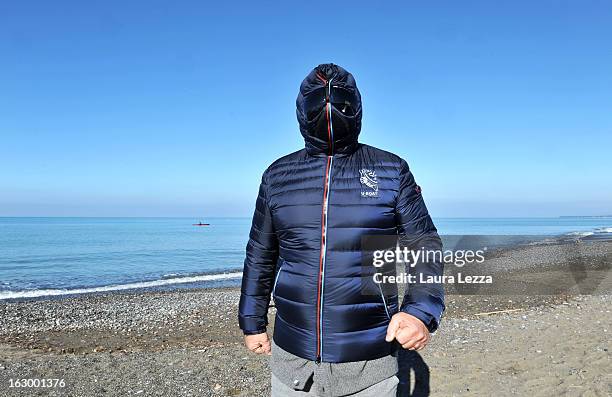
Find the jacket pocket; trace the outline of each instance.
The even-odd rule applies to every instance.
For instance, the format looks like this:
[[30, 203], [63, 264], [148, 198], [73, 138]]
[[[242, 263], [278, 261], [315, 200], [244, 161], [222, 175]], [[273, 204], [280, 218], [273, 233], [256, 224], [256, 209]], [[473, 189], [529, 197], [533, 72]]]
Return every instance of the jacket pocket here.
[[391, 317], [388, 305], [380, 284], [378, 282], [378, 287], [380, 294], [381, 299], [383, 304], [386, 315], [389, 320], [391, 319]]
[[272, 293], [272, 296], [275, 300], [276, 296], [276, 290], [278, 282], [279, 279], [283, 269], [283, 263], [281, 262], [279, 269], [277, 273], [274, 281]]

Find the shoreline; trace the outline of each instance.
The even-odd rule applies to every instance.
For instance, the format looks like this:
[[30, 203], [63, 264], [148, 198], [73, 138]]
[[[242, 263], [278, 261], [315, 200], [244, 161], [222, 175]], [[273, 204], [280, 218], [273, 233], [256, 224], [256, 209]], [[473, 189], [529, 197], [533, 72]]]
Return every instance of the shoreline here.
[[[32, 300], [59, 299], [67, 299], [79, 296], [84, 296], [104, 294], [127, 293], [145, 293], [149, 292], [209, 289], [222, 288], [216, 284], [229, 284], [224, 287], [238, 285], [243, 272], [237, 270], [218, 273], [205, 273], [200, 275], [166, 278], [122, 284], [116, 284], [67, 289], [38, 289], [27, 291], [6, 291], [0, 292], [0, 302], [22, 302]], [[4, 297], [9, 294], [14, 296]], [[239, 280], [233, 283], [232, 280]]]
[[[175, 275], [178, 277], [163, 277], [158, 279], [137, 281], [125, 283], [94, 286], [85, 286], [66, 289], [59, 288], [55, 289], [51, 288], [11, 291], [0, 291], [0, 302], [20, 302], [32, 300], [59, 299], [67, 299], [78, 296], [111, 293], [144, 293], [160, 291], [213, 289], [221, 287], [239, 286], [242, 273], [242, 268], [234, 268], [216, 272], [206, 272], [195, 274]], [[603, 243], [612, 242], [612, 236], [604, 236], [564, 234], [552, 236], [536, 236], [541, 240], [533, 242], [524, 239], [525, 236], [505, 236], [510, 238], [505, 244], [498, 247], [493, 247], [487, 260], [510, 253], [536, 247], [548, 247], [552, 246], [567, 247], [578, 243]], [[499, 268], [491, 268], [487, 271], [498, 272]], [[501, 270], [506, 271], [510, 269], [502, 267]]]

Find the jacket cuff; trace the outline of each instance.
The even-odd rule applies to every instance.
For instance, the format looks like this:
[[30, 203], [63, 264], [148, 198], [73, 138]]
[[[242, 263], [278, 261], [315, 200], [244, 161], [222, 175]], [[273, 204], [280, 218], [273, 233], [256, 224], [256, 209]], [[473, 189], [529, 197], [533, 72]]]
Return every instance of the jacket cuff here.
[[400, 311], [411, 315], [417, 318], [422, 321], [430, 333], [435, 332], [438, 327], [438, 322], [434, 316], [419, 309], [411, 306], [407, 306]]
[[262, 328], [264, 329], [256, 330], [242, 330], [244, 335], [254, 335], [264, 333], [266, 332], [266, 328]]
[[268, 324], [267, 317], [259, 318], [261, 317], [239, 315], [239, 326], [245, 335], [250, 335], [257, 334], [265, 332]]

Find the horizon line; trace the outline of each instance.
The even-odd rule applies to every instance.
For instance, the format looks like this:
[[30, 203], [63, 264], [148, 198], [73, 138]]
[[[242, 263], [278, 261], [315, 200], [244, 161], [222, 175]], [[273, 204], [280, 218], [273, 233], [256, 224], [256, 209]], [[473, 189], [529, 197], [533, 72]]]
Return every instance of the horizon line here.
[[[246, 216], [210, 216], [206, 217], [176, 216], [90, 216], [68, 215], [0, 215], [0, 218], [96, 218], [100, 219], [127, 218], [140, 219], [144, 218], [155, 219], [217, 219], [225, 218], [236, 219], [252, 218], [252, 215]], [[541, 219], [550, 218], [612, 218], [612, 214], [610, 215], [563, 215], [541, 216], [438, 216], [431, 216], [435, 219], [490, 219], [497, 218], [512, 219], [529, 218], [534, 219], [543, 218]]]

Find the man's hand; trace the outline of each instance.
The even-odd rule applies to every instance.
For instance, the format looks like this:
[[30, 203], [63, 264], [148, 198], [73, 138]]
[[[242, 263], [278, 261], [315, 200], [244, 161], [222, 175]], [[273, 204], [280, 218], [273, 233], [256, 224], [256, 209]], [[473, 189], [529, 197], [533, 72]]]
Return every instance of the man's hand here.
[[420, 350], [426, 346], [430, 338], [430, 334], [427, 328], [423, 322], [417, 318], [409, 314], [403, 312], [399, 312], [392, 317], [387, 330], [386, 341], [390, 342], [395, 339], [401, 344], [404, 349], [415, 350]]
[[251, 351], [257, 354], [262, 354], [271, 355], [271, 344], [267, 332], [251, 335], [245, 335], [244, 339], [245, 341], [245, 346]]

